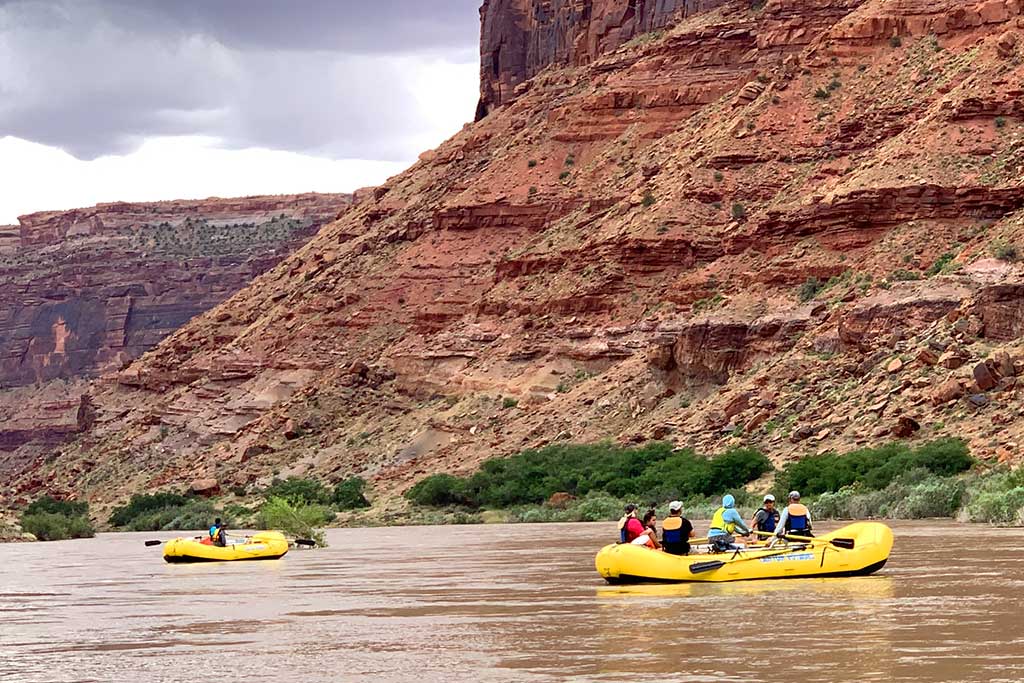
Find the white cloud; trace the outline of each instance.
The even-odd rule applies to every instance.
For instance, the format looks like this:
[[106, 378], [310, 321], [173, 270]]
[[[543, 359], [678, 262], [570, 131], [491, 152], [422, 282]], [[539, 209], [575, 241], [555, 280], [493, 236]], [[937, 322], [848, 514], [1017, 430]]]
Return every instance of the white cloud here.
[[79, 160], [60, 149], [5, 136], [0, 142], [0, 224], [14, 224], [18, 215], [44, 210], [70, 209], [111, 201], [154, 201], [163, 199], [221, 197], [266, 194], [287, 194], [311, 191], [341, 192], [379, 183], [404, 169], [407, 163], [364, 160], [335, 160], [257, 148], [230, 150], [217, 147], [215, 140], [198, 137], [168, 137], [148, 139], [135, 151], [127, 155], [101, 157], [92, 161]]

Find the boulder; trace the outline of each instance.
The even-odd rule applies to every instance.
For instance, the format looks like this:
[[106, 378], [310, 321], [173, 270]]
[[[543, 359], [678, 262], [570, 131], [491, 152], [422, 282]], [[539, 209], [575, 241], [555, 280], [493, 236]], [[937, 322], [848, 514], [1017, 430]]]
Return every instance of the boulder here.
[[970, 404], [977, 408], [981, 408], [986, 406], [990, 403], [988, 397], [984, 394], [979, 393], [977, 394], [973, 394], [969, 396], [968, 400]]
[[215, 478], [200, 478], [191, 482], [189, 489], [193, 494], [204, 497], [211, 497], [219, 494], [221, 490], [219, 483]]
[[991, 359], [995, 369], [998, 374], [1003, 377], [1012, 377], [1016, 375], [1015, 365], [1013, 359], [1009, 353], [1005, 351], [1000, 351], [993, 354]]
[[886, 366], [886, 371], [890, 374], [894, 374], [899, 372], [903, 367], [903, 361], [898, 357], [891, 360]]
[[932, 366], [938, 363], [938, 354], [931, 347], [923, 347], [918, 352], [915, 359], [922, 364]]
[[892, 428], [891, 433], [898, 438], [906, 438], [911, 436], [916, 432], [920, 430], [920, 424], [915, 420], [907, 416], [901, 416], [897, 421], [896, 425]]
[[557, 509], [565, 509], [572, 501], [576, 500], [576, 497], [566, 492], [556, 492], [551, 495], [545, 504], [549, 507]]
[[945, 352], [940, 355], [938, 359], [938, 363], [947, 369], [954, 370], [963, 366], [970, 359], [962, 351], [954, 349]]
[[998, 380], [990, 368], [987, 362], [983, 362], [977, 364], [973, 369], [973, 376], [978, 388], [982, 391], [989, 391], [997, 386]]
[[724, 408], [724, 412], [727, 418], [731, 418], [743, 412], [749, 408], [751, 395], [747, 391], [733, 396]]
[[938, 406], [957, 400], [963, 395], [964, 391], [963, 387], [957, 379], [949, 379], [936, 387], [931, 393], [930, 398], [933, 405]]

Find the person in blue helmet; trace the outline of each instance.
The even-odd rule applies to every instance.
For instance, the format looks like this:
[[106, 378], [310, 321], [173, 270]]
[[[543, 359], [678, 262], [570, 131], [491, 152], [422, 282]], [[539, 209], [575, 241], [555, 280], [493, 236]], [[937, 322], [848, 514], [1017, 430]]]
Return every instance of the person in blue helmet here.
[[209, 533], [210, 540], [212, 545], [222, 547], [226, 547], [226, 530], [222, 520], [218, 517], [210, 528]]
[[734, 535], [737, 530], [744, 536], [749, 536], [751, 532], [744, 522], [740, 514], [735, 508], [735, 497], [727, 493], [723, 498], [721, 507], [714, 513], [708, 534], [708, 540], [713, 552], [724, 552], [736, 549]]

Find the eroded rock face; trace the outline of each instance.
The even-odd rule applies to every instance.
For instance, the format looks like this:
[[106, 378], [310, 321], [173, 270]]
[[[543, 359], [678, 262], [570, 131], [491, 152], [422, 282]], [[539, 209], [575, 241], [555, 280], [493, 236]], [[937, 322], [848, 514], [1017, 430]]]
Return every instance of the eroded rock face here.
[[[1024, 76], [1019, 44], [1006, 36], [1022, 19], [1020, 2], [939, 0], [735, 0], [707, 3], [490, 0], [483, 10], [483, 118], [456, 134], [318, 233], [313, 240], [213, 310], [192, 320], [109, 380], [89, 385], [96, 420], [73, 444], [30, 458], [21, 447], [10, 490], [18, 497], [46, 486], [73, 490], [89, 470], [86, 495], [107, 499], [211, 476], [224, 488], [264, 483], [276, 472], [334, 480], [358, 473], [393, 495], [430, 472], [470, 473], [483, 459], [565, 440], [669, 441], [711, 453], [742, 443], [761, 447], [781, 463], [813, 451], [861, 448], [906, 432], [915, 439], [962, 435], [982, 458], [991, 455], [993, 425], [1011, 442], [1024, 442], [1019, 280], [1013, 245], [1022, 250], [1019, 126]], [[980, 384], [972, 370], [990, 357], [992, 362]]]
[[519, 0], [485, 0], [481, 8], [481, 97], [477, 112], [478, 120], [514, 96], [516, 89], [545, 68], [552, 65], [584, 65], [641, 34], [663, 28], [684, 17], [727, 4], [727, 0]]
[[126, 366], [190, 319], [223, 301], [311, 238], [323, 224], [334, 219], [351, 204], [349, 195], [301, 195], [132, 204], [116, 203], [69, 211], [37, 213], [21, 217], [17, 244], [13, 243], [12, 230], [0, 231], [0, 249], [6, 234], [8, 251], [0, 262], [0, 387], [93, 376]]

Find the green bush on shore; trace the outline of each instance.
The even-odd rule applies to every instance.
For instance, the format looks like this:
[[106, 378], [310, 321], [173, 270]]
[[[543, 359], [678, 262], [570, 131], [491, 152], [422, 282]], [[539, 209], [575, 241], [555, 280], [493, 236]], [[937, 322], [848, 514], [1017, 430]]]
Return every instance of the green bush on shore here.
[[334, 512], [326, 506], [318, 504], [293, 504], [286, 499], [278, 497], [272, 497], [262, 506], [258, 519], [258, 525], [263, 528], [278, 530], [298, 538], [312, 539], [321, 547], [327, 547], [326, 538], [321, 526], [334, 519]]
[[974, 463], [965, 444], [958, 439], [941, 439], [913, 448], [901, 442], [896, 442], [875, 448], [867, 448], [842, 455], [831, 453], [807, 457], [789, 464], [782, 470], [777, 478], [776, 494], [783, 498], [789, 490], [798, 490], [806, 496], [839, 491], [844, 488], [858, 484], [867, 490], [883, 490], [900, 475], [922, 467], [932, 475], [949, 476], [967, 471]]
[[340, 482], [336, 485], [333, 492], [332, 501], [338, 510], [351, 510], [370, 507], [370, 503], [365, 497], [364, 492], [366, 484], [365, 480], [359, 477], [351, 477]]
[[460, 478], [445, 474], [432, 475], [420, 481], [405, 494], [415, 504], [433, 506], [461, 505], [474, 509], [485, 507], [502, 508], [543, 503], [555, 492], [564, 492], [581, 498], [593, 493], [603, 493], [615, 498], [663, 499], [715, 495], [752, 481], [771, 469], [770, 461], [755, 449], [734, 449], [712, 459], [702, 457], [690, 450], [675, 451], [670, 444], [656, 443], [632, 447], [605, 442], [594, 444], [558, 444], [535, 450], [527, 450], [508, 458], [496, 458], [485, 461], [479, 471], [467, 478]]
[[167, 492], [160, 492], [152, 494], [139, 494], [133, 495], [129, 502], [114, 509], [108, 520], [108, 525], [116, 527], [129, 527], [133, 521], [140, 517], [170, 508], [175, 508], [187, 505], [192, 500], [182, 494]]
[[88, 518], [88, 502], [59, 501], [49, 496], [45, 496], [29, 504], [22, 513], [20, 523], [22, 531], [33, 534], [38, 540], [51, 541], [75, 538], [90, 538], [96, 534]]

